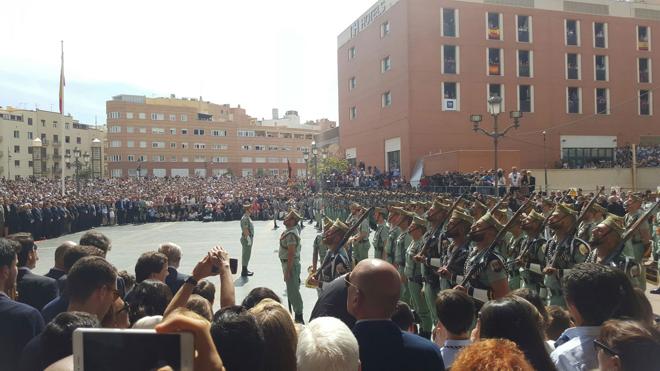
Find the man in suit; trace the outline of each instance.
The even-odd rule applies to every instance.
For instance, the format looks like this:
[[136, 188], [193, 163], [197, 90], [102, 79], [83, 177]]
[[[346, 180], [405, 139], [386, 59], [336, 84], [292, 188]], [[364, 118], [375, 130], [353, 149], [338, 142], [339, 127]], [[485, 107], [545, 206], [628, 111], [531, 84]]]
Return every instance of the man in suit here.
[[56, 248], [54, 255], [54, 265], [45, 276], [53, 279], [57, 280], [62, 277], [65, 273], [64, 262], [64, 257], [66, 253], [71, 247], [76, 246], [76, 243], [72, 241], [66, 241]]
[[165, 280], [165, 282], [173, 293], [176, 294], [179, 289], [190, 276], [186, 274], [178, 272], [182, 254], [181, 253], [181, 248], [176, 244], [170, 242], [161, 244], [158, 251], [168, 257], [168, 271], [169, 273]]
[[0, 330], [0, 370], [13, 370], [17, 369], [19, 357], [26, 343], [44, 330], [44, 323], [43, 319], [37, 310], [28, 305], [16, 302], [9, 298], [6, 293], [15, 286], [18, 272], [17, 265], [17, 255], [10, 241], [0, 238]]
[[58, 288], [57, 281], [51, 278], [32, 273], [31, 270], [35, 268], [38, 260], [37, 246], [29, 233], [17, 233], [7, 237], [14, 242], [18, 257], [18, 276], [17, 281], [18, 301], [29, 305], [40, 311], [44, 306], [58, 295]]
[[344, 277], [348, 287], [347, 310], [358, 320], [352, 329], [359, 343], [362, 371], [415, 370], [445, 370], [440, 350], [433, 342], [413, 334], [401, 331], [397, 325], [390, 319], [396, 307], [400, 292], [401, 281], [399, 273], [394, 266], [380, 259], [366, 259], [358, 263], [352, 272]]

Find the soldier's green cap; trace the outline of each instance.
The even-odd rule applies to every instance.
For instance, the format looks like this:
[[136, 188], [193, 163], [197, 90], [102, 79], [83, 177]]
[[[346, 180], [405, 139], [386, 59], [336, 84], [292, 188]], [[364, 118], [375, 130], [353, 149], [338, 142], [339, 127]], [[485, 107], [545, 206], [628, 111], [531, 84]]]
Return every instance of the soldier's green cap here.
[[388, 211], [387, 208], [383, 207], [375, 207], [374, 211], [377, 212], [385, 217], [388, 215]]
[[493, 227], [499, 232], [504, 226], [498, 221], [495, 218], [491, 213], [488, 212], [482, 216], [477, 222], [483, 222], [488, 224]]
[[471, 225], [474, 221], [474, 218], [470, 215], [464, 209], [456, 208], [452, 213], [450, 220], [455, 219], [453, 220], [458, 220], [466, 222]]
[[359, 203], [355, 202], [352, 202], [349, 207], [351, 209], [361, 209], [362, 207]]
[[411, 225], [412, 227], [413, 225], [417, 227], [426, 229], [427, 227], [427, 221], [417, 216], [414, 216]]
[[624, 219], [621, 217], [617, 216], [613, 214], [608, 214], [608, 215], [605, 220], [604, 220], [599, 224], [603, 224], [609, 227], [609, 228], [620, 236], [624, 233], [625, 230], [624, 225]]
[[562, 203], [558, 203], [560, 204], [557, 204], [554, 210], [554, 212], [558, 212], [565, 215], [572, 216], [576, 216], [577, 212], [567, 204]]
[[393, 206], [391, 207], [390, 208], [390, 212], [394, 214], [402, 214], [406, 211], [399, 206]]
[[336, 219], [332, 224], [331, 228], [335, 230], [339, 230], [345, 233], [346, 232], [351, 228], [339, 219]]
[[545, 219], [545, 217], [541, 214], [536, 211], [537, 210], [532, 209], [529, 213], [525, 214], [522, 215], [526, 218], [534, 219], [532, 220], [543, 222]]
[[596, 202], [594, 202], [591, 207], [591, 211], [593, 212], [602, 214], [607, 212], [607, 209], [601, 205]]
[[475, 208], [479, 208], [485, 210], [489, 209], [487, 207], [487, 206], [477, 199], [475, 199], [473, 204], [472, 207]]
[[323, 226], [324, 230], [326, 230], [330, 228], [333, 224], [333, 221], [329, 218], [326, 216], [324, 216], [323, 219]]
[[638, 202], [642, 202], [643, 200], [643, 196], [638, 193], [631, 193], [630, 192], [629, 197], [633, 199], [633, 201]]
[[431, 208], [438, 210], [443, 210], [448, 211], [451, 207], [451, 205], [449, 205], [443, 202], [442, 199], [438, 198], [436, 198], [431, 205]]
[[284, 218], [284, 220], [295, 218], [297, 220], [301, 220], [302, 218], [303, 217], [299, 214], [293, 209], [292, 208]]

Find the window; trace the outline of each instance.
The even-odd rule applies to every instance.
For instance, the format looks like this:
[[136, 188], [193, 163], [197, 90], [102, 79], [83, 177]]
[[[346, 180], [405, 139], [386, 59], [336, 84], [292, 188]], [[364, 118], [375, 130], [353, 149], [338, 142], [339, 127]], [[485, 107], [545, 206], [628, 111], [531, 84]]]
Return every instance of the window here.
[[348, 87], [349, 85], [349, 91], [352, 91], [356, 86], [356, 79], [355, 77], [351, 77], [349, 80]]
[[391, 94], [389, 91], [382, 94], [382, 107], [387, 107], [391, 106]]
[[609, 114], [609, 90], [605, 88], [595, 88], [596, 93], [595, 96], [596, 114], [602, 114], [606, 115]]
[[132, 140], [128, 140], [127, 143], [127, 147], [130, 148], [134, 148], [135, 144], [136, 143]]
[[120, 113], [118, 112], [110, 112], [109, 114], [109, 118], [112, 119], [119, 119], [120, 117]]
[[110, 162], [120, 162], [121, 160], [121, 155], [110, 155], [109, 158]]
[[70, 136], [65, 136], [65, 143], [68, 143], [66, 144], [70, 143]]
[[518, 50], [518, 77], [532, 77], [533, 75], [532, 52], [528, 50]]
[[213, 130], [212, 133], [213, 136], [221, 136], [223, 137], [227, 135], [227, 131], [225, 130]]
[[127, 161], [130, 162], [135, 162], [135, 155], [127, 155]]
[[126, 127], [127, 134], [128, 133], [134, 133], [134, 127], [128, 126], [130, 127]]
[[32, 126], [33, 124], [33, 120], [32, 118], [28, 118], [27, 123], [28, 121], [28, 126]]
[[165, 132], [166, 131], [162, 128], [155, 128], [155, 127], [151, 129], [152, 134], [164, 134]]
[[487, 39], [492, 40], [502, 40], [503, 33], [501, 28], [502, 22], [502, 15], [499, 13], [493, 13], [489, 12], [486, 17], [487, 31]]
[[608, 81], [608, 69], [607, 56], [597, 55], [594, 57], [595, 63], [595, 81]]
[[153, 155], [152, 157], [152, 161], [155, 162], [164, 162], [165, 160], [165, 156], [163, 155]]
[[176, 128], [170, 128], [169, 130], [169, 134], [172, 135], [176, 135]]
[[637, 49], [640, 51], [649, 51], [650, 49], [650, 40], [651, 42], [650, 28], [646, 26], [637, 26]]
[[58, 125], [56, 120], [55, 122], [54, 120], [53, 124], [53, 128], [57, 128], [57, 124]]
[[442, 36], [447, 37], [458, 37], [458, 12], [456, 9], [446, 8], [442, 8]]
[[133, 113], [131, 112], [126, 112], [126, 118], [129, 119], [133, 119], [134, 117]]
[[349, 108], [349, 119], [351, 119], [352, 120], [356, 118], [357, 114], [357, 110], [356, 106], [353, 106]]
[[183, 135], [187, 135], [188, 133], [188, 129], [181, 129], [181, 134]]
[[578, 114], [582, 113], [581, 104], [582, 99], [581, 98], [581, 89], [577, 87], [567, 87], [567, 112], [571, 114]]
[[161, 121], [165, 119], [165, 115], [162, 113], [151, 113], [151, 120], [157, 121]]
[[594, 22], [594, 48], [607, 48], [607, 24], [600, 22]]
[[251, 146], [249, 145], [241, 145], [241, 150], [251, 150]]
[[189, 121], [188, 120], [188, 118], [186, 114], [181, 114], [180, 117], [180, 121], [185, 122]]
[[152, 148], [155, 148], [160, 149], [165, 148], [165, 142], [152, 142]]
[[14, 145], [14, 153], [20, 153], [20, 146], [18, 145]]
[[169, 121], [176, 121], [176, 115], [174, 114], [169, 114]]
[[255, 151], [264, 151], [266, 150], [266, 146], [264, 145], [255, 145], [254, 148]]
[[34, 138], [33, 133], [34, 132], [27, 132], [27, 138], [28, 140], [32, 140]]
[[212, 158], [212, 161], [216, 163], [227, 163], [228, 161], [228, 157], [217, 156]]
[[252, 157], [242, 157], [241, 160], [242, 163], [252, 163], [253, 161]]
[[518, 90], [519, 107], [519, 111], [524, 112], [533, 112], [533, 87], [529, 85], [519, 85]]
[[266, 162], [266, 158], [264, 157], [256, 157], [255, 160], [256, 163], [264, 163]]
[[81, 141], [81, 137], [76, 137], [76, 144], [80, 144], [82, 143]]
[[517, 41], [523, 43], [530, 43], [532, 40], [531, 25], [532, 19], [530, 16], [522, 15], [517, 15], [516, 17], [517, 37]]
[[114, 141], [111, 141], [111, 147], [114, 148], [120, 148], [122, 144], [121, 141], [116, 140], [112, 140]]
[[145, 127], [142, 127], [138, 128], [139, 133], [144, 134], [145, 134], [147, 133], [147, 129]]
[[651, 60], [648, 58], [639, 58], [638, 61], [638, 82], [641, 83], [650, 83], [651, 81]]
[[203, 129], [193, 129], [193, 135], [200, 136], [206, 135], [205, 134], [205, 130]]
[[110, 133], [121, 133], [121, 126], [110, 126]]
[[355, 58], [356, 56], [356, 48], [355, 46], [348, 48], [348, 59], [351, 60]]
[[185, 143], [181, 143], [181, 148], [183, 149], [187, 149], [189, 146], [187, 142], [183, 142]]
[[389, 71], [391, 68], [391, 63], [389, 55], [381, 60], [381, 72], [383, 73]]
[[13, 133], [13, 137], [17, 139], [21, 138], [20, 137], [20, 132], [18, 130], [14, 130]]
[[122, 173], [122, 169], [111, 169], [111, 176], [114, 178], [119, 178], [123, 176]]
[[458, 47], [454, 45], [443, 45], [442, 52], [442, 58], [443, 62], [442, 69], [442, 73], [447, 74], [458, 74], [458, 52], [457, 54]]
[[193, 147], [196, 149], [205, 149], [206, 147], [207, 146], [203, 143], [194, 143]]
[[20, 160], [14, 160], [14, 166], [16, 167], [20, 167]]
[[176, 142], [170, 142], [170, 147], [171, 149], [175, 149], [177, 146]]
[[581, 70], [580, 66], [581, 58], [579, 54], [571, 53], [566, 54], [566, 78], [569, 80], [577, 80], [581, 79]]
[[146, 114], [144, 113], [140, 113], [138, 114], [139, 118], [140, 119], [146, 119]]
[[579, 21], [575, 20], [565, 20], [565, 39], [566, 45], [571, 46], [579, 46], [580, 33], [579, 26]]
[[214, 144], [213, 149], [218, 150], [226, 150], [228, 149], [228, 145], [224, 144]]
[[503, 75], [503, 70], [501, 61], [502, 57], [501, 49], [497, 48], [488, 48], [487, 53], [488, 75], [495, 76], [499, 76]]
[[458, 106], [458, 98], [459, 94], [458, 89], [458, 84], [455, 82], [443, 82], [443, 92], [442, 111], [458, 111], [459, 107]]
[[140, 141], [139, 143], [139, 147], [142, 148], [146, 148], [147, 146], [147, 142], [145, 141]]
[[643, 116], [648, 116], [652, 115], [651, 108], [651, 98], [652, 98], [651, 94], [652, 94], [650, 90], [640, 90], [639, 93], [639, 114]]
[[247, 130], [237, 130], [237, 136], [242, 137], [255, 137], [255, 131]]
[[383, 38], [389, 34], [390, 32], [390, 26], [389, 21], [387, 21], [381, 24], [381, 38]]

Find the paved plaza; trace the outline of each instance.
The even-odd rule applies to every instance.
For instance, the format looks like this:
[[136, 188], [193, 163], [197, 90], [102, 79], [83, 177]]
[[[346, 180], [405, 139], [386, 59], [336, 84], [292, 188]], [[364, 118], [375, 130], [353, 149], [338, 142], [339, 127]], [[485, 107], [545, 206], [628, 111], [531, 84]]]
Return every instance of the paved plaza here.
[[[232, 258], [240, 258], [241, 247], [239, 242], [240, 234], [239, 220], [229, 222], [175, 222], [103, 227], [97, 229], [111, 238], [113, 246], [107, 258], [120, 270], [126, 270], [134, 274], [134, 265], [140, 254], [146, 251], [156, 250], [161, 242], [172, 242], [179, 244], [183, 250], [183, 254], [180, 271], [189, 274], [198, 260], [212, 247], [218, 245], [225, 247]], [[240, 277], [240, 260], [238, 274], [233, 277], [236, 288], [236, 299], [239, 304], [252, 288], [264, 286], [271, 288], [280, 296], [286, 306], [285, 284], [277, 254], [280, 234], [284, 228], [282, 221], [278, 222], [279, 229], [273, 230], [273, 222], [254, 221], [255, 233], [250, 269], [255, 272], [254, 276], [247, 279]], [[67, 240], [78, 241], [83, 232], [38, 242], [40, 258], [35, 273], [45, 274], [53, 264], [54, 251], [60, 243]], [[313, 226], [306, 223], [301, 233], [302, 241], [301, 263], [302, 269], [301, 279], [304, 283], [307, 274], [307, 267], [311, 265], [312, 245], [317, 232]], [[302, 284], [301, 290], [304, 306], [304, 316], [307, 321], [318, 295], [315, 290], [307, 288]], [[655, 313], [660, 313], [660, 295], [653, 295], [646, 293], [651, 302]], [[219, 284], [218, 277], [209, 278], [217, 287], [214, 310], [219, 309]], [[370, 256], [374, 255], [371, 249]]]

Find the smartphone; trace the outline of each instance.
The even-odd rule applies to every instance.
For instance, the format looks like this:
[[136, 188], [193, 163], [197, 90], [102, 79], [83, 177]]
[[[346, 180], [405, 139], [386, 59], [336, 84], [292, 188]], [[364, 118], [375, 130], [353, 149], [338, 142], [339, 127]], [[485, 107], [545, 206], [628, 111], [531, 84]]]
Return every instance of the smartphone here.
[[133, 371], [156, 370], [167, 366], [176, 371], [192, 371], [194, 358], [194, 339], [192, 333], [159, 334], [154, 330], [81, 328], [74, 331], [73, 338], [74, 371], [99, 371], [112, 370]]
[[237, 273], [238, 265], [238, 259], [232, 258], [231, 257], [229, 262], [230, 264], [230, 270], [232, 274], [236, 274]]

